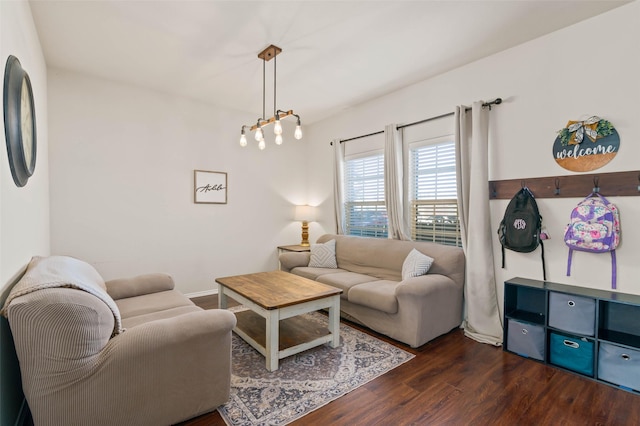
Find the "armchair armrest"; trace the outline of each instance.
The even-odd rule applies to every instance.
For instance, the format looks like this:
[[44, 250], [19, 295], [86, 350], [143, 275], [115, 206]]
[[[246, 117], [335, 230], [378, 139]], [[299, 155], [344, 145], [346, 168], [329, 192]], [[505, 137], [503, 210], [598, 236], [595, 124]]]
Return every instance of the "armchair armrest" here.
[[153, 293], [165, 291], [174, 289], [175, 285], [173, 279], [170, 275], [161, 273], [153, 273], [140, 275], [133, 277], [110, 280], [105, 282], [107, 293], [115, 300], [143, 295]]
[[301, 267], [308, 266], [310, 258], [310, 252], [286, 252], [279, 255], [279, 260], [281, 265], [281, 269], [286, 272], [290, 271], [296, 267]]

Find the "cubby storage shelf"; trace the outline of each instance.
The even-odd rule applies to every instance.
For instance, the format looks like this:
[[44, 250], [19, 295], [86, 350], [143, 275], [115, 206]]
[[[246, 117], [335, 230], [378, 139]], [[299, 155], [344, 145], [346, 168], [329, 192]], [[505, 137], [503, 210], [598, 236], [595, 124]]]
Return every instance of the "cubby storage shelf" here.
[[528, 279], [517, 277], [504, 282], [504, 324], [505, 328], [503, 350], [541, 362], [640, 395], [640, 296]]

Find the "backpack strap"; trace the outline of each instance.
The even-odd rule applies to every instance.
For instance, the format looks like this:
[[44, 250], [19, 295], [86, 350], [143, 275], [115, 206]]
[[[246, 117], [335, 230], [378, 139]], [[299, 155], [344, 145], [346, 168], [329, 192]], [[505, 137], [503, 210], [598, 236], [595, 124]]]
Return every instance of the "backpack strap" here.
[[505, 249], [504, 245], [501, 245], [502, 251], [502, 269], [506, 268], [505, 267]]
[[573, 250], [572, 248], [569, 248], [568, 257], [567, 267], [567, 271], [566, 275], [569, 276], [570, 276], [571, 267]]
[[596, 197], [600, 198], [605, 205], [609, 205], [611, 203], [605, 197], [598, 192], [593, 192], [584, 200], [594, 197]]
[[[612, 268], [612, 289], [617, 289], [617, 266], [615, 250], [611, 250]], [[567, 267], [567, 276], [570, 276], [573, 249], [569, 248]], [[544, 263], [543, 266], [544, 268]]]
[[542, 263], [543, 275], [543, 280], [546, 281], [546, 271], [544, 255], [544, 247], [543, 242], [544, 241], [540, 240], [541, 254]]
[[612, 268], [612, 289], [616, 289], [617, 288], [617, 284], [616, 257], [615, 250], [611, 250]]

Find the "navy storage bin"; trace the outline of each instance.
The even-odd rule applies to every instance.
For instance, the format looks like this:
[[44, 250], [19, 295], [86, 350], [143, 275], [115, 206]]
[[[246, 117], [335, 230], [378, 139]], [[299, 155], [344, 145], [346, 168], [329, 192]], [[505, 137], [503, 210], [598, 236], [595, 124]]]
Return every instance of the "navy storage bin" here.
[[599, 347], [598, 370], [598, 378], [623, 387], [640, 391], [640, 350], [630, 349], [607, 343], [601, 342]]
[[533, 358], [539, 360], [544, 360], [545, 356], [545, 332], [542, 326], [525, 323], [510, 319], [508, 321], [508, 331], [507, 350], [522, 356]]
[[549, 292], [549, 326], [572, 333], [581, 334], [587, 336], [595, 336], [595, 323], [596, 303], [595, 299], [586, 297], [554, 292]]
[[555, 365], [593, 377], [594, 369], [594, 342], [586, 339], [573, 336], [568, 336], [550, 332], [550, 362]]

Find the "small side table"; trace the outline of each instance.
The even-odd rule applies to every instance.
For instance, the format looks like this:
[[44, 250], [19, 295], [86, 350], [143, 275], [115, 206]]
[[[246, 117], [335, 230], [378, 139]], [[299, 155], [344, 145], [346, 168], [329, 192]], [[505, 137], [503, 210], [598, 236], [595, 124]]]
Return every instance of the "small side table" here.
[[[310, 246], [292, 245], [285, 245], [283, 246], [279, 246], [277, 247], [278, 253], [278, 257], [279, 259], [279, 255], [285, 252], [310, 252]], [[281, 270], [281, 264], [278, 258], [278, 269]]]

